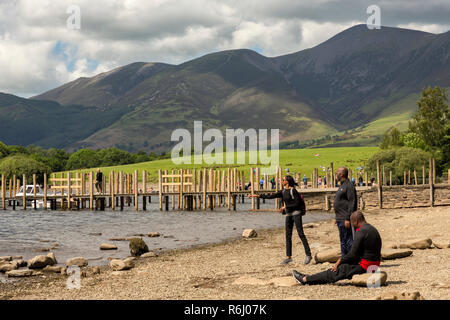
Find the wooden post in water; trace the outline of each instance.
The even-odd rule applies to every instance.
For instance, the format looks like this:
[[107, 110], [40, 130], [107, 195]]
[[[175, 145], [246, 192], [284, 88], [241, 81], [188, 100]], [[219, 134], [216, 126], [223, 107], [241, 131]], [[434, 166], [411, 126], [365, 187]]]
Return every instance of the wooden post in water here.
[[414, 184], [417, 185], [418, 185], [417, 178], [417, 174], [415, 169], [414, 172]]
[[383, 184], [381, 185], [387, 185], [385, 170], [385, 166], [383, 164], [382, 168], [383, 174]]
[[9, 205], [11, 205], [12, 193], [12, 181], [13, 180], [9, 179], [9, 195], [8, 193], [9, 197]]
[[406, 171], [404, 171], [404, 179], [403, 183], [404, 181], [403, 185], [406, 185], [407, 183]]
[[207, 201], [206, 197], [207, 191], [207, 172], [206, 168], [203, 169], [202, 180], [202, 194], [203, 210], [206, 210], [207, 206]]
[[110, 191], [111, 201], [111, 209], [114, 210], [115, 210], [115, 204], [116, 206], [115, 199], [115, 175], [114, 171], [111, 171], [110, 174], [110, 183], [111, 187]]
[[365, 171], [365, 186], [368, 187], [369, 186], [368, 181], [369, 183], [368, 177], [368, 173], [369, 172]]
[[142, 173], [142, 183], [143, 197], [142, 195], [143, 203], [143, 210], [146, 211], [146, 198], [145, 194], [147, 193], [147, 184], [146, 186], [147, 180], [147, 174], [146, 170], [143, 170]]
[[139, 210], [138, 203], [138, 172], [136, 169], [134, 172], [134, 201], [135, 211], [137, 211]]
[[94, 209], [93, 202], [94, 204], [94, 200], [93, 183], [93, 173], [91, 170], [89, 173], [89, 207], [92, 212]]
[[411, 185], [411, 170], [408, 170], [408, 185]]
[[162, 210], [162, 205], [163, 201], [162, 196], [162, 174], [161, 170], [158, 170], [158, 177], [159, 199], [159, 208], [161, 212]]
[[5, 176], [6, 175], [2, 174], [1, 181], [1, 185], [2, 205], [2, 209], [5, 210], [6, 210], [6, 183]]
[[27, 189], [26, 187], [27, 183], [26, 176], [24, 173], [23, 178], [23, 200], [22, 198], [23, 204], [23, 210], [26, 210], [26, 205], [27, 207], [26, 200], [26, 189]]
[[44, 177], [43, 175], [44, 181], [44, 188], [43, 205], [43, 210], [47, 210], [47, 189], [48, 191], [47, 186], [47, 173], [44, 173]]
[[67, 209], [70, 210], [71, 208], [71, 185], [72, 173], [70, 172], [68, 173], [67, 184], [68, 182], [67, 189]]
[[13, 198], [13, 210], [15, 210], [16, 197], [17, 191], [16, 193], [17, 186], [16, 188], [17, 184], [17, 181], [15, 173], [13, 176], [13, 182], [12, 197], [10, 192], [10, 199]]

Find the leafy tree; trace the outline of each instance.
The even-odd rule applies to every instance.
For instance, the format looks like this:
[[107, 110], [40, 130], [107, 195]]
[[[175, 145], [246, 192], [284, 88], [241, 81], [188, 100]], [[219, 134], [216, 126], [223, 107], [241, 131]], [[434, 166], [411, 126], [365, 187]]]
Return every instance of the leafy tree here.
[[37, 174], [37, 179], [38, 183], [43, 182], [43, 174], [49, 172], [49, 168], [43, 163], [35, 160], [25, 155], [20, 155], [15, 155], [9, 156], [0, 161], [0, 173], [5, 175], [9, 180], [15, 174], [17, 178], [21, 179], [25, 173], [28, 182], [32, 181], [33, 174]]
[[97, 155], [101, 166], [106, 166], [121, 165], [133, 163], [133, 158], [129, 152], [115, 148], [109, 148], [107, 149], [97, 150]]
[[376, 153], [369, 158], [367, 164], [367, 169], [375, 173], [377, 168], [376, 164], [378, 159], [380, 162], [380, 169], [384, 164], [385, 172], [393, 171], [393, 182], [398, 183], [403, 182], [404, 172], [413, 171], [422, 172], [422, 165], [428, 165], [429, 158], [433, 155], [430, 153], [419, 149], [404, 147], [400, 148], [394, 148], [386, 150], [382, 150]]
[[412, 132], [409, 132], [402, 135], [402, 141], [404, 146], [412, 148], [425, 149], [425, 143], [420, 136], [416, 133]]
[[71, 170], [85, 168], [91, 168], [100, 166], [101, 162], [101, 161], [98, 156], [96, 151], [88, 149], [81, 149], [71, 155], [67, 162], [66, 168], [67, 170]]
[[8, 148], [4, 143], [0, 141], [0, 159], [5, 157], [9, 155], [9, 150]]
[[401, 137], [401, 133], [398, 129], [394, 127], [389, 131], [384, 134], [379, 146], [382, 149], [387, 149], [393, 147], [399, 147], [403, 145], [403, 143]]
[[27, 155], [28, 153], [26, 148], [22, 146], [13, 145], [9, 145], [11, 146], [8, 146], [9, 153], [10, 155], [19, 154], [23, 154]]
[[429, 150], [433, 150], [433, 146], [438, 148], [442, 145], [445, 134], [446, 126], [449, 122], [450, 114], [450, 110], [447, 104], [447, 95], [445, 89], [438, 87], [433, 88], [429, 87], [422, 90], [422, 96], [418, 102], [418, 109], [412, 120], [409, 124], [409, 131], [418, 134], [419, 136], [424, 142], [426, 146], [430, 147]]

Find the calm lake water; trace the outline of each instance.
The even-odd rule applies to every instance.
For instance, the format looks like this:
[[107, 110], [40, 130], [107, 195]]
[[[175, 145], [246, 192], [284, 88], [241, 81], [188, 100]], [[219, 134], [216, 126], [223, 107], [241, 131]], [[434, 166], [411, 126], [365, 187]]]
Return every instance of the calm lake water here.
[[[217, 208], [213, 210], [188, 212], [182, 211], [159, 211], [157, 197], [153, 197], [153, 203], [147, 205], [147, 211], [134, 212], [133, 207], [125, 206], [124, 211], [70, 211], [15, 210], [0, 211], [0, 255], [21, 255], [26, 260], [40, 254], [48, 254], [39, 250], [51, 247], [55, 242], [59, 245], [53, 250], [60, 265], [64, 264], [67, 258], [82, 256], [89, 260], [89, 265], [104, 265], [108, 263], [107, 257], [123, 258], [130, 255], [128, 241], [108, 241], [109, 238], [129, 237], [136, 234], [147, 234], [151, 232], [159, 232], [162, 236], [153, 238], [146, 236], [142, 237], [150, 249], [155, 251], [189, 247], [204, 244], [216, 243], [241, 236], [243, 229], [250, 228], [258, 230], [283, 227], [285, 218], [280, 213], [272, 212], [252, 212], [246, 211], [252, 207], [248, 198], [245, 204], [237, 203], [237, 211], [229, 211], [225, 208]], [[330, 213], [320, 212], [308, 212], [304, 217], [303, 223], [333, 218]], [[101, 251], [99, 247], [104, 242], [117, 244], [118, 250]], [[274, 204], [273, 200], [261, 205], [261, 209], [273, 209]]]

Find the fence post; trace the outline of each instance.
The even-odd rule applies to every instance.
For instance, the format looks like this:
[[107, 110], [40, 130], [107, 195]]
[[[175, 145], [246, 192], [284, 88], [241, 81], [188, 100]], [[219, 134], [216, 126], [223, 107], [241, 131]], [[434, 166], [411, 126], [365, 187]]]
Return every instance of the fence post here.
[[382, 200], [382, 187], [380, 181], [380, 174], [381, 176], [380, 169], [380, 164], [378, 159], [377, 161], [377, 189], [378, 193], [379, 209], [382, 209], [383, 205]]
[[6, 182], [4, 174], [2, 174], [1, 180], [1, 184], [2, 190], [1, 188], [2, 202], [2, 209], [5, 210], [6, 210], [6, 186], [5, 184]]
[[433, 177], [434, 175], [433, 161], [431, 157], [429, 160], [429, 167], [430, 165], [429, 174], [429, 178], [430, 196], [430, 206], [433, 207], [434, 205], [434, 190]]

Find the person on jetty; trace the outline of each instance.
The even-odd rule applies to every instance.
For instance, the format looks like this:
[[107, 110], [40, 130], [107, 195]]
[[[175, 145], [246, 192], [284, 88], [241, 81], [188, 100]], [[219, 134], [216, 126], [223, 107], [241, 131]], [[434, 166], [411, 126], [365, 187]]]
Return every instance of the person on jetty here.
[[341, 256], [343, 256], [351, 250], [353, 241], [353, 230], [351, 226], [350, 217], [353, 212], [357, 210], [357, 198], [355, 186], [353, 184], [348, 178], [348, 169], [345, 167], [339, 167], [337, 171], [336, 176], [340, 183], [340, 185], [334, 199], [335, 221], [335, 225], [337, 225], [339, 233], [341, 250]]
[[102, 193], [103, 178], [103, 174], [100, 169], [97, 169], [95, 185], [96, 190], [98, 194], [101, 193]]
[[281, 264], [287, 264], [292, 262], [292, 233], [294, 224], [296, 225], [296, 229], [304, 247], [306, 257], [304, 263], [307, 264], [312, 260], [311, 251], [306, 237], [303, 230], [302, 221], [302, 216], [306, 213], [306, 209], [304, 201], [302, 197], [298, 192], [295, 187], [297, 184], [292, 176], [285, 176], [282, 180], [283, 190], [269, 194], [259, 194], [249, 195], [249, 199], [255, 197], [264, 199], [283, 198], [284, 206], [279, 211], [286, 215], [285, 223], [286, 243], [286, 257]]
[[364, 215], [361, 211], [355, 211], [351, 216], [351, 222], [356, 230], [354, 242], [351, 251], [339, 259], [331, 269], [312, 275], [305, 275], [293, 269], [293, 276], [297, 282], [303, 285], [307, 284], [309, 285], [333, 283], [345, 279], [351, 279], [356, 274], [366, 273], [369, 267], [374, 265], [376, 269], [380, 266], [382, 241], [379, 233], [377, 229], [366, 222]]

